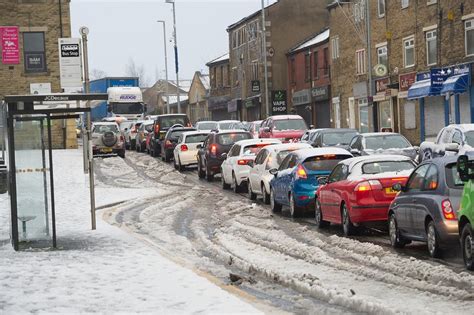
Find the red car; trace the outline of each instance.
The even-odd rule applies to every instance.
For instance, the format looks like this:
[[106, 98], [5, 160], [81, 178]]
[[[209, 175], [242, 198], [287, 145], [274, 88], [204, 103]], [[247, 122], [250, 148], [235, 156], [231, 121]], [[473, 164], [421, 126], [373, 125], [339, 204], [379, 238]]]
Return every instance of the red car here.
[[302, 136], [308, 128], [304, 120], [301, 116], [297, 115], [280, 115], [276, 116], [271, 116], [264, 120], [261, 125], [259, 131], [259, 138], [276, 138], [280, 140], [284, 143], [293, 142], [298, 142]]
[[320, 228], [332, 223], [342, 224], [345, 236], [351, 235], [355, 231], [355, 227], [361, 225], [381, 225], [385, 226], [388, 219], [387, 212], [391, 202], [398, 193], [391, 188], [396, 182], [404, 185], [416, 164], [409, 157], [389, 155], [379, 155], [377, 156], [364, 156], [352, 158], [342, 161], [336, 166], [328, 177], [320, 179], [320, 186], [316, 192], [315, 213], [316, 224]]

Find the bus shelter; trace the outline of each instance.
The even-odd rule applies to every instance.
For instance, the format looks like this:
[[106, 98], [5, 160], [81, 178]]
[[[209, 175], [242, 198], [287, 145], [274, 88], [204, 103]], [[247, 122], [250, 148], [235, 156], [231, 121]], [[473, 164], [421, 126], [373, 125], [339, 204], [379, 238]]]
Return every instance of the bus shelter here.
[[[15, 250], [34, 247], [43, 248], [51, 247], [56, 248], [56, 232], [54, 166], [52, 147], [52, 121], [58, 119], [79, 118], [82, 113], [90, 113], [89, 101], [96, 100], [107, 100], [107, 94], [49, 94], [42, 95], [6, 96], [4, 102], [2, 120], [4, 138], [3, 143], [6, 149], [4, 160], [8, 175], [8, 191], [10, 199], [11, 219], [10, 233], [12, 245]], [[93, 218], [95, 221], [95, 204], [91, 198], [91, 214], [94, 210]], [[90, 135], [90, 118], [86, 125], [87, 135]], [[85, 160], [93, 158], [88, 154], [89, 150], [84, 150]], [[88, 136], [84, 136], [84, 147], [88, 147]], [[93, 195], [94, 186], [90, 184], [91, 196]], [[89, 172], [89, 176], [93, 178], [93, 172]]]

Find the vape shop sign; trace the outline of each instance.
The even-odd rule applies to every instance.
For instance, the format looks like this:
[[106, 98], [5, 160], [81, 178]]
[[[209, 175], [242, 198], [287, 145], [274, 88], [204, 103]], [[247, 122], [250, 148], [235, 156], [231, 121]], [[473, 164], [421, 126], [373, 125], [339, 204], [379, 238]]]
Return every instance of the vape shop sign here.
[[0, 26], [0, 46], [2, 53], [2, 64], [20, 64], [19, 41], [19, 28], [16, 26]]
[[287, 94], [286, 90], [274, 90], [276, 91], [272, 91], [272, 115], [278, 115], [287, 114]]

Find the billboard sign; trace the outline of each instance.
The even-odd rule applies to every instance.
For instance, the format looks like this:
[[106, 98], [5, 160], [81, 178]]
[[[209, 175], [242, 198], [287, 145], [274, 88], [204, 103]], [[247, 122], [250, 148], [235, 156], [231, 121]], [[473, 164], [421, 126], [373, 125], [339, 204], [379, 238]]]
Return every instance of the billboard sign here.
[[2, 52], [2, 64], [20, 64], [19, 41], [19, 28], [16, 26], [4, 26], [0, 28], [0, 44]]

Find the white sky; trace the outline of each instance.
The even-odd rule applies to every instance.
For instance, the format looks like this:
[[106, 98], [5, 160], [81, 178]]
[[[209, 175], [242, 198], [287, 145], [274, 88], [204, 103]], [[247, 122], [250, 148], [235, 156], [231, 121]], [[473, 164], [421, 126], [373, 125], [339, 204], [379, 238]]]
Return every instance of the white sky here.
[[[71, 0], [72, 37], [78, 37], [78, 30], [80, 26], [86, 26], [90, 29], [89, 38], [89, 57], [90, 69], [99, 69], [104, 71], [110, 76], [119, 76], [124, 75], [126, 65], [131, 57], [137, 65], [143, 65], [146, 70], [146, 75], [151, 83], [157, 78], [164, 78], [164, 63], [163, 32], [162, 27], [156, 20], [165, 20], [167, 24], [168, 54], [168, 70], [170, 80], [175, 78], [174, 61], [172, 37], [172, 5], [165, 3], [165, 0]], [[203, 69], [206, 74], [208, 70], [205, 64], [209, 61], [227, 52], [228, 48], [228, 39], [226, 27], [261, 8], [261, 0], [176, 0], [177, 28], [180, 69], [180, 79], [191, 79], [195, 71]], [[275, 0], [265, 0], [265, 4], [275, 2]]]

